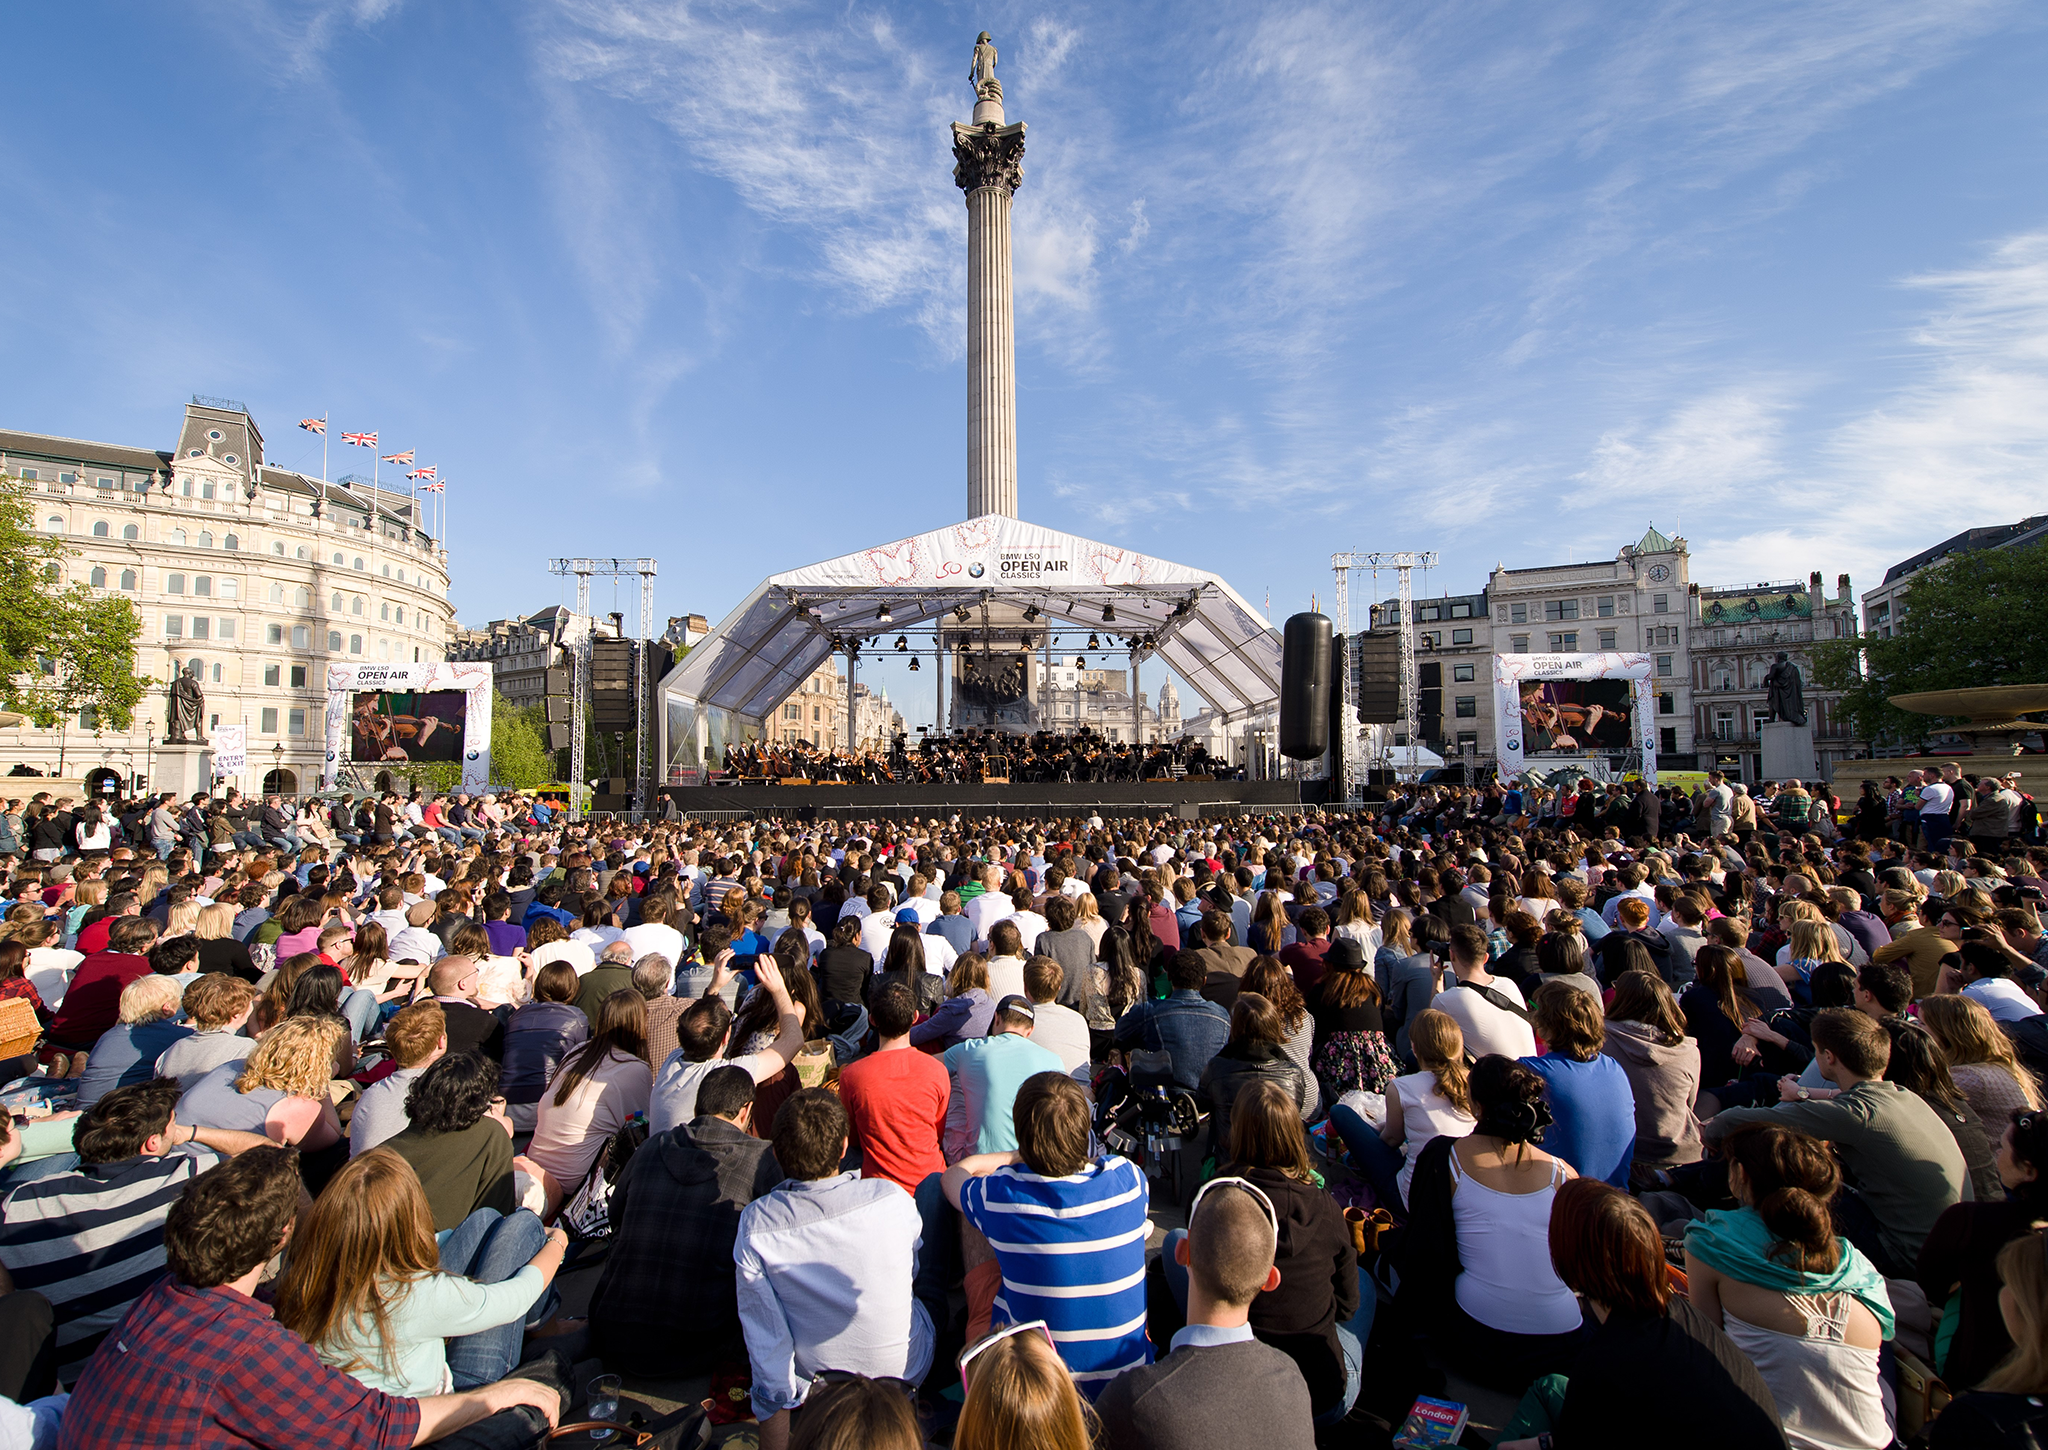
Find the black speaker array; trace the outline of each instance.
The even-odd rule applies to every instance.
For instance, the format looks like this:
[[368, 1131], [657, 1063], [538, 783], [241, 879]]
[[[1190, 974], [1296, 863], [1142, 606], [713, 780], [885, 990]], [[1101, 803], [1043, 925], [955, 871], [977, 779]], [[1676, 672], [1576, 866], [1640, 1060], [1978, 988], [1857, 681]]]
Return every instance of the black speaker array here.
[[1283, 630], [1283, 656], [1280, 698], [1279, 747], [1282, 754], [1298, 760], [1317, 759], [1329, 749], [1333, 641], [1331, 620], [1321, 614], [1304, 612], [1288, 617]]

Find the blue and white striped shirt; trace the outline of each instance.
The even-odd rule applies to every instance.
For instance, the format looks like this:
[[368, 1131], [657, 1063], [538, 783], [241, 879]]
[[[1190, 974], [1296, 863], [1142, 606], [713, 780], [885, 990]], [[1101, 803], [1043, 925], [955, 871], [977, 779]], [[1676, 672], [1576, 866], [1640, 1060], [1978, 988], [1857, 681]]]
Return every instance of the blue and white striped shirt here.
[[1145, 1257], [1149, 1192], [1144, 1174], [1127, 1158], [1105, 1155], [1068, 1178], [1043, 1178], [1016, 1164], [968, 1181], [961, 1189], [961, 1211], [992, 1244], [1004, 1282], [993, 1304], [997, 1323], [1044, 1319], [1059, 1352], [1084, 1395], [1092, 1400], [1109, 1381], [1128, 1368], [1152, 1363], [1154, 1353], [1146, 1332]]

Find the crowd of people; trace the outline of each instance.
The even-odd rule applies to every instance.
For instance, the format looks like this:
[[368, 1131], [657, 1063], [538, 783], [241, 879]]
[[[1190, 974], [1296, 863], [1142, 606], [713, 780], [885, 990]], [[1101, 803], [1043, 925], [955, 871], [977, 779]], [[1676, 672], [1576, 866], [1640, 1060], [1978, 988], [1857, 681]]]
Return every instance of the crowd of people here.
[[970, 727], [942, 734], [923, 733], [914, 743], [901, 733], [888, 742], [870, 741], [853, 750], [817, 746], [801, 740], [747, 741], [726, 747], [722, 760], [727, 778], [767, 784], [782, 781], [870, 784], [1093, 783], [1230, 777], [1235, 771], [1211, 757], [1205, 745], [1189, 736], [1138, 747], [1084, 726], [1072, 732], [1040, 731], [1031, 734]]
[[[1496, 1444], [1861, 1447], [2033, 1446], [2048, 1429], [2048, 1022], [2047, 849], [2011, 780], [1920, 772], [1909, 807], [1879, 819], [1795, 781], [1742, 793], [1716, 776], [1696, 793], [1574, 785], [1562, 803], [1510, 782], [1471, 791], [1400, 793], [1359, 810], [1203, 819], [565, 821], [523, 797], [140, 803], [118, 812], [43, 797], [8, 809], [0, 1007], [19, 1002], [0, 1158], [0, 1444], [534, 1446], [583, 1395], [575, 1365], [651, 1380], [708, 1378], [714, 1420], [753, 1419], [762, 1446], [1208, 1447], [1250, 1427], [1277, 1445], [1382, 1442], [1419, 1396], [1470, 1383], [1516, 1405]], [[1194, 1113], [1181, 1173], [1115, 1126], [1136, 1084]], [[563, 1274], [589, 1272], [587, 1314], [568, 1311]]]

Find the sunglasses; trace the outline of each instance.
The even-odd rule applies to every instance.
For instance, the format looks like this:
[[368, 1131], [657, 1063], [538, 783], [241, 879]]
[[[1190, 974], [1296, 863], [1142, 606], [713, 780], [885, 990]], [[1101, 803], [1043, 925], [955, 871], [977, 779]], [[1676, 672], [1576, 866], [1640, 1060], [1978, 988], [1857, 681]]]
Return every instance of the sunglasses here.
[[1002, 1340], [1036, 1331], [1043, 1336], [1048, 1347], [1058, 1353], [1046, 1321], [1039, 1319], [1011, 1324], [1001, 1327], [960, 1351], [956, 1360], [961, 1376], [963, 1390], [968, 1389], [968, 1367], [975, 1358]]
[[1213, 1190], [1226, 1185], [1240, 1189], [1249, 1195], [1260, 1205], [1269, 1224], [1273, 1238], [1272, 1252], [1277, 1255], [1277, 1213], [1268, 1195], [1256, 1185], [1239, 1176], [1221, 1176], [1209, 1180], [1198, 1189], [1189, 1207], [1188, 1222], [1190, 1232], [1192, 1232], [1197, 1214], [1205, 1196]]

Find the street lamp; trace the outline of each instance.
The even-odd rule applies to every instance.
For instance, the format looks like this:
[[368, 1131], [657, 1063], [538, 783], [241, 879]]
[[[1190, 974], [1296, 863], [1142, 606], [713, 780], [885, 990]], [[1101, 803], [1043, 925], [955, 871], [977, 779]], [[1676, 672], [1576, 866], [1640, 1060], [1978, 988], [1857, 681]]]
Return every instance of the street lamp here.
[[[274, 764], [270, 785], [276, 793], [282, 794], [282, 759], [286, 749], [280, 740], [272, 748]], [[273, 790], [266, 790], [265, 794], [270, 794]]]

